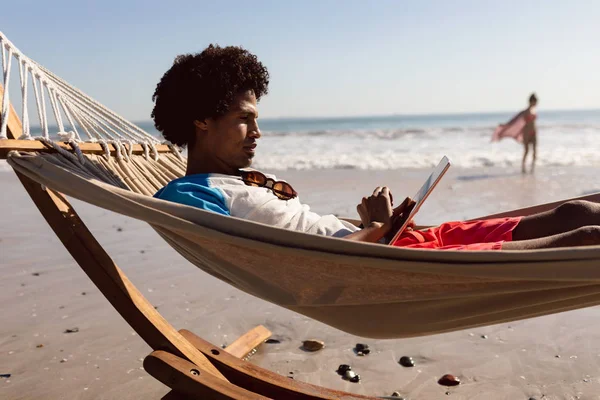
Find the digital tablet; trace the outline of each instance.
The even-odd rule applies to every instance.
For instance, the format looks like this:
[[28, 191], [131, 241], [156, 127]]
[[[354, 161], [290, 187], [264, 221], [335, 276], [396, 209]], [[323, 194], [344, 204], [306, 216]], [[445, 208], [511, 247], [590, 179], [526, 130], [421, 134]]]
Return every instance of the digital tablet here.
[[400, 225], [400, 227], [389, 243], [389, 245], [393, 244], [399, 237], [419, 210], [421, 206], [447, 171], [451, 164], [448, 158], [444, 156], [427, 179], [420, 189], [412, 199], [414, 202], [412, 206], [400, 216], [402, 222], [397, 222], [393, 225]]

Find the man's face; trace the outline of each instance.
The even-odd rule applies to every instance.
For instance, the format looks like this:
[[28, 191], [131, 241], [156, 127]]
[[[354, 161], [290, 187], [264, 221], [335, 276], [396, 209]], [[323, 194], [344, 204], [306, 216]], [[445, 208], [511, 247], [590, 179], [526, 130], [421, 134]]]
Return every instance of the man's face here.
[[249, 167], [255, 154], [256, 140], [261, 137], [257, 121], [258, 115], [257, 102], [254, 92], [250, 90], [236, 96], [227, 113], [219, 118], [206, 120], [206, 131], [201, 132], [202, 140], [203, 157], [207, 157], [217, 173], [236, 174], [239, 169]]

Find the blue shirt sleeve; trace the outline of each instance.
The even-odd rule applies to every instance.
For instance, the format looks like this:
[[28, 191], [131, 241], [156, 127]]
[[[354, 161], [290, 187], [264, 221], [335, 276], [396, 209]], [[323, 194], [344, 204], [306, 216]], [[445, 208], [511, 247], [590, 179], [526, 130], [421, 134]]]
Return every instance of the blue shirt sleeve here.
[[211, 187], [208, 178], [209, 174], [200, 174], [183, 177], [172, 181], [166, 186], [158, 191], [153, 197], [191, 206], [224, 215], [230, 215], [230, 211], [227, 206], [223, 193], [219, 188]]

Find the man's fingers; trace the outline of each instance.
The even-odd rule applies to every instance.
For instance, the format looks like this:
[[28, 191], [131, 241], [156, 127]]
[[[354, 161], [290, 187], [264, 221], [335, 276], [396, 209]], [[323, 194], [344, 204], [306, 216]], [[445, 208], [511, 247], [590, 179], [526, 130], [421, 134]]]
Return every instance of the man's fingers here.
[[377, 186], [373, 192], [373, 196], [378, 196], [382, 189], [382, 187], [378, 186], [378, 188]]
[[397, 207], [393, 210], [393, 215], [399, 215], [403, 213], [406, 209], [409, 204], [409, 200], [410, 201], [412, 200], [408, 197], [406, 197], [404, 201]]

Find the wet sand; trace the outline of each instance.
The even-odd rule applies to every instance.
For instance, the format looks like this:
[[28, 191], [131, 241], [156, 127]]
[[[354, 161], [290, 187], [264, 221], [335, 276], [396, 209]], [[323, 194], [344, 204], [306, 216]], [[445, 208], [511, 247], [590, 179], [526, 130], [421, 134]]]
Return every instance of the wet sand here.
[[[600, 308], [591, 308], [485, 328], [403, 340], [373, 340], [356, 337], [250, 296], [211, 277], [186, 262], [143, 223], [75, 201], [75, 207], [101, 243], [141, 291], [176, 328], [187, 328], [217, 345], [227, 344], [255, 325], [264, 324], [282, 343], [263, 345], [251, 362], [295, 379], [355, 393], [383, 396], [398, 391], [408, 399], [596, 399], [600, 393]], [[11, 374], [10, 378], [0, 378], [0, 399], [138, 399], [159, 398], [169, 390], [142, 370], [142, 360], [151, 350], [114, 310], [66, 252], [11, 172], [0, 172], [1, 198], [6, 211], [0, 229], [0, 374]], [[593, 170], [580, 168], [560, 169], [541, 169], [533, 176], [502, 170], [451, 170], [420, 212], [417, 224], [434, 224], [453, 219], [463, 219], [600, 191], [600, 181]], [[355, 217], [355, 205], [378, 184], [388, 183], [398, 200], [414, 193], [429, 172], [425, 170], [389, 171], [324, 170], [275, 172], [279, 177], [287, 179], [314, 211]], [[339, 364], [350, 364], [362, 379], [360, 383], [345, 382], [335, 372]], [[299, 349], [303, 339], [323, 339], [327, 347], [312, 354]], [[448, 372], [461, 378], [462, 384], [449, 390], [437, 384], [437, 379]], [[368, 343], [372, 353], [360, 358], [352, 350], [356, 343]], [[417, 366], [405, 369], [397, 363], [402, 355], [412, 356]], [[77, 333], [63, 333], [67, 329], [78, 327]], [[368, 322], [368, 315], [356, 316]]]

